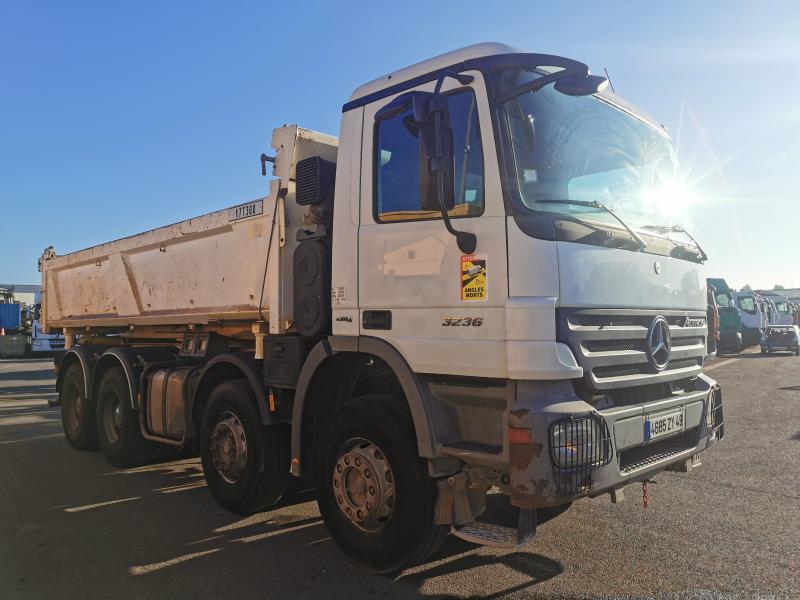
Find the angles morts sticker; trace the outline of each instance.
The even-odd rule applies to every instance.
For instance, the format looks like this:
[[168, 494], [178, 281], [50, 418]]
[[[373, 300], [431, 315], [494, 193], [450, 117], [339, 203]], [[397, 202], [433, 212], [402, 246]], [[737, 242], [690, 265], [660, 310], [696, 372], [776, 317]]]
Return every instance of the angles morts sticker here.
[[460, 263], [460, 279], [461, 301], [484, 301], [488, 299], [487, 276], [487, 256], [483, 254], [461, 256]]

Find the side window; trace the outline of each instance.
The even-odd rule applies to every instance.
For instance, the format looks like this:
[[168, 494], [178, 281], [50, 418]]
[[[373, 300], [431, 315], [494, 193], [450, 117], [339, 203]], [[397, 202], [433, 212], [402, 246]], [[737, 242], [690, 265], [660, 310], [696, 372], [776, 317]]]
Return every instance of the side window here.
[[[419, 138], [411, 120], [411, 108], [395, 116], [376, 124], [375, 173], [375, 215], [378, 222], [388, 222], [441, 218], [439, 211], [423, 209], [421, 199], [419, 153]], [[475, 95], [471, 89], [448, 94], [449, 120], [453, 133], [455, 193], [454, 206], [447, 212], [451, 218], [477, 216], [484, 212], [484, 166]]]

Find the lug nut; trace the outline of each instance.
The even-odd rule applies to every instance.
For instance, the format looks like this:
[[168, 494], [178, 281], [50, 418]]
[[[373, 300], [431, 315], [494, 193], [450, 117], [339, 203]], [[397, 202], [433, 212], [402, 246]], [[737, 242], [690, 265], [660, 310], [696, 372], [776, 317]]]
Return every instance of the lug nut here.
[[376, 492], [376, 490], [374, 486], [370, 486], [368, 489], [369, 494], [374, 496]]
[[354, 460], [356, 466], [360, 466], [361, 464], [361, 462], [359, 458], [356, 458], [355, 461]]

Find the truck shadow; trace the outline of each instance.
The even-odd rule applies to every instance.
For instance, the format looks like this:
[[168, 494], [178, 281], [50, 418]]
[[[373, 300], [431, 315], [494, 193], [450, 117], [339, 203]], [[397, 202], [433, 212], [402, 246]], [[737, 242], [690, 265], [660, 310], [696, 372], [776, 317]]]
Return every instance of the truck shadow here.
[[[538, 554], [521, 551], [515, 551], [499, 556], [486, 556], [475, 554], [470, 554], [442, 564], [423, 569], [403, 578], [406, 581], [415, 583], [419, 590], [430, 579], [450, 576], [469, 577], [468, 570], [489, 567], [499, 567], [513, 572], [524, 577], [526, 581], [480, 595], [472, 594], [468, 597], [487, 600], [504, 597], [529, 588], [553, 578], [562, 573], [563, 569], [560, 563], [547, 557]], [[464, 597], [459, 595], [441, 594], [425, 596], [439, 600], [447, 600]]]
[[[470, 597], [491, 599], [503, 597], [544, 582], [562, 573], [562, 564], [544, 556], [520, 548], [498, 556], [478, 554], [479, 546], [451, 537], [429, 561], [411, 568], [394, 578], [374, 575], [346, 558], [331, 539], [316, 508], [314, 490], [300, 483], [270, 510], [243, 517], [227, 514], [217, 508], [205, 485], [199, 460], [195, 457], [149, 464], [138, 468], [111, 472], [105, 475], [133, 476], [147, 484], [151, 492], [141, 494], [152, 510], [157, 510], [156, 504], [169, 501], [160, 494], [166, 494], [177, 503], [202, 507], [208, 512], [218, 514], [217, 525], [182, 527], [184, 535], [193, 530], [197, 537], [180, 543], [178, 536], [157, 550], [151, 562], [130, 565], [127, 570], [129, 576], [140, 582], [148, 580], [157, 573], [204, 578], [209, 568], [225, 570], [232, 578], [251, 579], [247, 564], [257, 562], [260, 576], [269, 582], [270, 588], [277, 597], [290, 597], [296, 593], [299, 576], [304, 591], [315, 596], [330, 598], [374, 594], [392, 598], [455, 598], [428, 591], [431, 585], [440, 588], [449, 578], [462, 577], [472, 569], [492, 568], [498, 570], [498, 576], [484, 586], [487, 590], [485, 594]], [[507, 504], [499, 498], [490, 498], [491, 513], [508, 512]], [[341, 580], [332, 585], [328, 574], [334, 574]], [[508, 514], [504, 520], [512, 521], [515, 515]], [[352, 594], [355, 585], [361, 593]]]

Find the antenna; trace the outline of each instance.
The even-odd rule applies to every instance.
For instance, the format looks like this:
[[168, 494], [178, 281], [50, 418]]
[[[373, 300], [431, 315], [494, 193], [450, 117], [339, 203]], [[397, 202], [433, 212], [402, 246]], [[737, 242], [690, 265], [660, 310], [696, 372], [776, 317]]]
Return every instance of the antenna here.
[[612, 93], [616, 93], [612, 82], [608, 71], [606, 67], [604, 67], [604, 71], [607, 79], [612, 90]]

